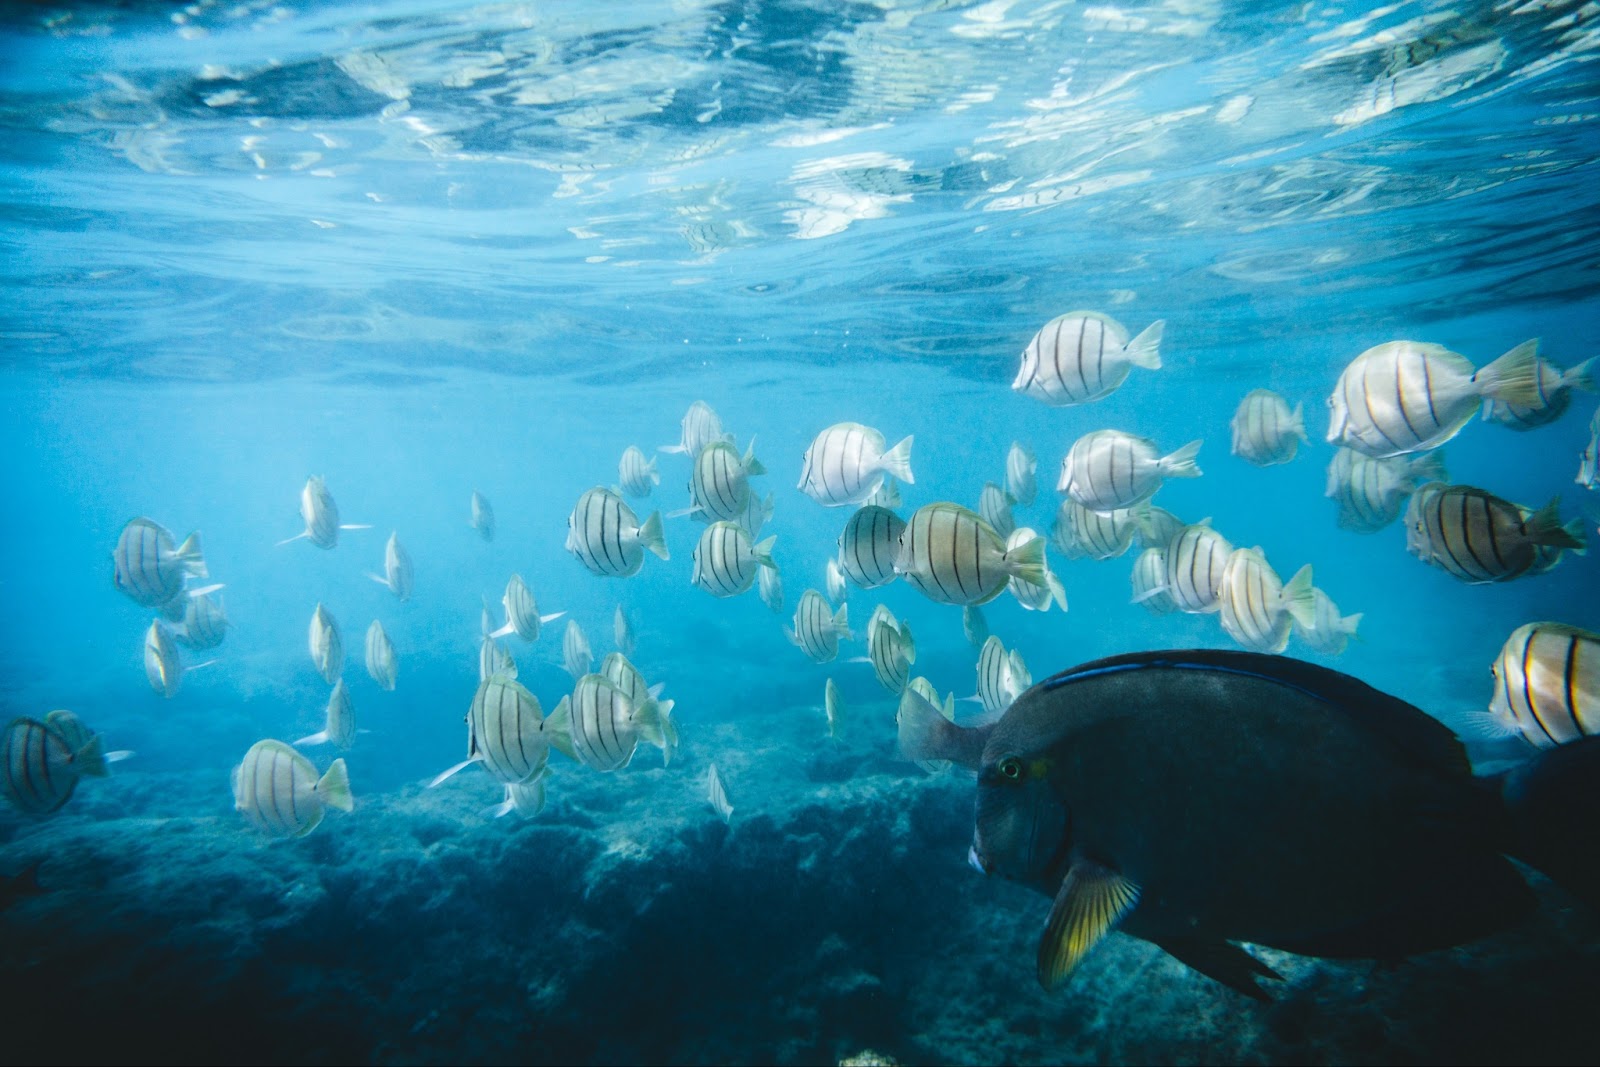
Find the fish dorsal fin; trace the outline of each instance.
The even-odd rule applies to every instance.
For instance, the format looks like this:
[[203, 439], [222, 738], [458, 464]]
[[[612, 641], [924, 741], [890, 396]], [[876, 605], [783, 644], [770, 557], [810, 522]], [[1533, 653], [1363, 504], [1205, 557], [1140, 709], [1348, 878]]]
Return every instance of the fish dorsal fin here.
[[1093, 861], [1079, 859], [1069, 870], [1055, 898], [1038, 951], [1038, 978], [1044, 989], [1056, 989], [1098, 943], [1106, 937], [1137, 903], [1141, 891], [1137, 885], [1116, 872]]

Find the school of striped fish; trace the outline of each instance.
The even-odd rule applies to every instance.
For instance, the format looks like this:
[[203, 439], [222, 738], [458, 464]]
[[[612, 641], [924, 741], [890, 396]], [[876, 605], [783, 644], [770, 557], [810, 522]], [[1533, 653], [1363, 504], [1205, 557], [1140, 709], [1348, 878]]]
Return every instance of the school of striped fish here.
[[[1152, 614], [1216, 615], [1222, 635], [1246, 650], [1283, 654], [1293, 639], [1319, 655], [1342, 654], [1362, 621], [1314, 583], [1313, 560], [1283, 571], [1258, 547], [1235, 544], [1206, 517], [1188, 521], [1154, 503], [1167, 480], [1201, 478], [1201, 439], [1176, 446], [1109, 425], [1062, 442], [1053, 521], [1043, 535], [1018, 510], [1036, 507], [1038, 452], [1025, 441], [993, 446], [995, 476], [967, 503], [937, 497], [902, 515], [902, 487], [924, 490], [913, 470], [914, 434], [846, 421], [820, 428], [797, 462], [797, 491], [819, 507], [849, 509], [833, 545], [816, 546], [824, 564], [789, 607], [776, 554], [777, 536], [758, 536], [778, 506], [752, 434], [742, 448], [710, 405], [697, 400], [682, 417], [680, 440], [655, 451], [685, 460], [686, 508], [641, 515], [627, 500], [647, 501], [661, 484], [660, 457], [630, 444], [617, 461], [617, 482], [584, 490], [568, 514], [565, 548], [598, 581], [631, 578], [653, 559], [671, 560], [668, 522], [696, 522], [688, 583], [715, 598], [740, 597], [754, 588], [798, 652], [816, 664], [862, 663], [896, 702], [909, 691], [954, 721], [958, 700], [978, 703], [987, 719], [999, 716], [1033, 681], [1022, 656], [991, 631], [981, 607], [1008, 593], [1029, 612], [1068, 611], [1069, 590], [1047, 553], [1102, 566], [1134, 550], [1128, 600]], [[1583, 521], [1563, 518], [1559, 498], [1537, 507], [1515, 502], [1515, 487], [1453, 484], [1438, 448], [1479, 420], [1523, 433], [1551, 424], [1598, 382], [1593, 359], [1563, 370], [1527, 341], [1482, 365], [1436, 344], [1395, 339], [1354, 356], [1329, 388], [1324, 485], [1340, 528], [1370, 535], [1402, 520], [1408, 553], [1466, 584], [1498, 583], [1547, 572], [1588, 543]], [[632, 663], [638, 641], [622, 601], [614, 608], [613, 649], [600, 662], [580, 624], [567, 620], [559, 653], [573, 685], [549, 707], [522, 683], [507, 639], [530, 649], [565, 611], [541, 612], [531, 580], [511, 572], [495, 613], [483, 598], [476, 691], [463, 694], [466, 758], [438, 773], [434, 786], [477, 764], [501, 787], [492, 815], [537, 816], [545, 806], [553, 753], [575, 773], [623, 773], [645, 748], [670, 766], [680, 743], [676, 705]], [[355, 802], [344, 754], [320, 771], [304, 751], [327, 745], [361, 759], [355, 706], [347, 686], [339, 620], [320, 602], [309, 606], [308, 656], [328, 690], [321, 729], [290, 744], [266, 736], [250, 747], [233, 771], [234, 804], [246, 823], [268, 837], [301, 837]], [[182, 541], [149, 517], [128, 521], [112, 551], [114, 587], [153, 615], [143, 641], [147, 682], [162, 698], [179, 698], [185, 673], [215, 662], [185, 663], [185, 653], [222, 654], [230, 623], [195, 532]], [[1536, 619], [1512, 632], [1492, 667], [1495, 685], [1476, 726], [1485, 737], [1518, 737], [1542, 749], [1600, 732], [1600, 635], [1559, 621]], [[1078, 310], [1051, 319], [1025, 344], [1011, 389], [1056, 408], [1087, 405], [1161, 371], [1166, 322], [1157, 320], [1135, 335], [1107, 314]], [[113, 752], [69, 710], [6, 726], [0, 789], [20, 811], [43, 816], [67, 804], [82, 777], [103, 777], [127, 752]], [[878, 602], [854, 630], [847, 598], [899, 580], [937, 604], [958, 608], [973, 652], [974, 692], [958, 699], [917, 674], [918, 647], [910, 626]], [[1245, 393], [1229, 421], [1232, 455], [1252, 466], [1306, 465], [1313, 443], [1302, 404], [1257, 387]], [[338, 549], [341, 532], [371, 528], [343, 522], [328, 484], [313, 475], [299, 492], [302, 532], [279, 542]], [[401, 686], [400, 656], [382, 619], [372, 619], [364, 637], [364, 668], [382, 692]], [[405, 606], [417, 587], [412, 560], [396, 529], [383, 545], [382, 572], [366, 572]], [[820, 711], [835, 743], [856, 719], [828, 674]], [[1594, 412], [1575, 481], [1599, 492], [1600, 416]], [[472, 488], [466, 524], [487, 544], [498, 531], [491, 501]], [[712, 762], [703, 778], [705, 799], [717, 817], [732, 821], [728, 784]], [[865, 654], [840, 656], [844, 645], [861, 640]]]

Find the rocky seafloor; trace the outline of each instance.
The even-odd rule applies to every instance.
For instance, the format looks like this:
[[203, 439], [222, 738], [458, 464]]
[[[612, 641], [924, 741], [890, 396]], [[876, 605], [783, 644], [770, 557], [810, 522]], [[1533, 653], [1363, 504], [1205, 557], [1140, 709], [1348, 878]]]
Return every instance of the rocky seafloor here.
[[[10, 875], [39, 860], [40, 894], [9, 898], [0, 919], [9, 1062], [832, 1063], [869, 1047], [902, 1063], [1233, 1062], [1594, 1062], [1600, 1059], [1600, 1028], [1589, 1014], [1600, 982], [1600, 923], [1546, 884], [1540, 915], [1491, 940], [1386, 966], [1336, 963], [1262, 952], [1285, 979], [1259, 1004], [1210, 982], [1141, 942], [1114, 935], [1058, 993], [1045, 993], [1033, 980], [1035, 940], [1049, 907], [1044, 897], [977, 874], [966, 865], [974, 786], [958, 772], [932, 776], [894, 758], [887, 738], [836, 746], [814, 737], [821, 723], [810, 717], [789, 736], [768, 730], [760, 743], [731, 724], [701, 726], [666, 769], [652, 750], [623, 772], [603, 776], [552, 760], [548, 808], [534, 820], [488, 817], [499, 787], [473, 769], [430, 791], [419, 784], [367, 796], [353, 764], [357, 807], [299, 840], [266, 842], [233, 813], [216, 774], [143, 773], [131, 762], [108, 781], [87, 781], [64, 810], [43, 820], [0, 814], [0, 871]], [[717, 759], [736, 810], [726, 826], [703, 800], [708, 759]]]

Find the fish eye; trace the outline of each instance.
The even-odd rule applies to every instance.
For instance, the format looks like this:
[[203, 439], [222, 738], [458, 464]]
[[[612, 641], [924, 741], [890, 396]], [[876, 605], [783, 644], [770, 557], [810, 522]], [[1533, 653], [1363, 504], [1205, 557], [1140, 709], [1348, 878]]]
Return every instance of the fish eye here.
[[1001, 775], [1007, 779], [1015, 781], [1022, 777], [1023, 769], [1021, 761], [1015, 757], [1006, 757], [999, 762], [998, 768]]

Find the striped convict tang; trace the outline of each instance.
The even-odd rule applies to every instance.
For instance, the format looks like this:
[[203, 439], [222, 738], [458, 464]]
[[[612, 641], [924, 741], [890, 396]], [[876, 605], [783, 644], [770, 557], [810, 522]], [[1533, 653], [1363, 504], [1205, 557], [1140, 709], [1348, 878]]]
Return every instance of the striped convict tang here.
[[1330, 423], [1326, 439], [1330, 443], [1355, 449], [1375, 458], [1429, 450], [1454, 437], [1476, 413], [1483, 399], [1499, 399], [1526, 406], [1537, 400], [1536, 341], [1525, 342], [1477, 372], [1466, 358], [1437, 344], [1393, 340], [1367, 349], [1343, 370], [1329, 399]]
[[845, 708], [833, 677], [828, 677], [825, 682], [824, 703], [824, 710], [829, 738], [837, 742], [840, 738], [845, 714]]
[[[1010, 579], [1007, 587], [1013, 596], [1027, 611], [1047, 611], [1053, 601], [1063, 611], [1067, 611], [1067, 602], [1064, 588], [1058, 577], [1050, 570], [1046, 559], [1043, 573], [1044, 581], [1040, 583], [1031, 582], [1014, 575]], [[1029, 527], [1018, 527], [1007, 537], [1006, 546], [1009, 551], [1038, 538], [1038, 534]]]
[[755, 582], [759, 568], [773, 568], [772, 551], [776, 537], [769, 537], [757, 545], [752, 545], [750, 538], [742, 526], [730, 521], [717, 521], [704, 529], [694, 550], [691, 580], [694, 585], [717, 597], [732, 597], [748, 591]]
[[1015, 699], [1032, 684], [1031, 677], [1020, 654], [1014, 650], [1007, 652], [998, 636], [989, 636], [980, 652], [977, 665], [977, 694], [986, 712], [995, 716], [1008, 708]]
[[1036, 478], [1037, 462], [1034, 451], [1018, 442], [1013, 442], [1008, 452], [1006, 464], [1006, 488], [1015, 501], [1025, 507], [1032, 505], [1037, 493], [1037, 483]]
[[602, 664], [599, 673], [624, 693], [627, 699], [636, 703], [647, 696], [659, 697], [660, 686], [654, 687], [654, 692], [646, 682], [642, 674], [623, 653], [614, 651], [607, 655]]
[[563, 634], [563, 665], [575, 680], [590, 672], [593, 662], [593, 656], [590, 644], [583, 630], [576, 620], [570, 620]]
[[480, 683], [497, 675], [502, 675], [512, 678], [518, 677], [518, 668], [512, 655], [499, 644], [497, 640], [485, 633], [480, 642], [479, 659], [479, 671]]
[[827, 560], [825, 566], [825, 584], [827, 595], [831, 601], [842, 601], [846, 598], [848, 591], [845, 575], [839, 564], [836, 556]]
[[303, 539], [309, 540], [317, 547], [330, 550], [336, 547], [339, 531], [371, 528], [365, 524], [341, 524], [338, 508], [322, 477], [310, 476], [300, 494], [300, 514], [305, 527], [302, 533], [281, 541], [280, 545]]
[[354, 707], [342, 678], [335, 683], [325, 708], [325, 724], [323, 730], [293, 742], [297, 746], [331, 743], [341, 750], [348, 751], [353, 745], [356, 735], [356, 727]]
[[[478, 761], [498, 781], [508, 784], [530, 781], [543, 773], [554, 738], [537, 698], [513, 678], [498, 675], [479, 683], [465, 718], [468, 726], [468, 762]], [[452, 771], [433, 780], [435, 785]]]
[[1003, 489], [994, 483], [986, 483], [980, 495], [978, 513], [1003, 538], [1007, 538], [1017, 528], [1012, 509], [1013, 498]]
[[877, 491], [887, 475], [909, 484], [915, 484], [910, 460], [913, 437], [909, 436], [885, 451], [886, 440], [878, 430], [858, 423], [844, 422], [829, 427], [820, 432], [806, 451], [798, 488], [820, 504], [833, 507], [863, 503]]
[[751, 495], [749, 477], [765, 474], [765, 468], [753, 455], [753, 441], [743, 457], [728, 442], [716, 441], [706, 445], [695, 455], [689, 485], [694, 510], [705, 521], [743, 522], [749, 507]]
[[59, 730], [47, 717], [46, 723], [30, 718], [16, 718], [8, 724], [0, 741], [4, 772], [0, 779], [0, 789], [18, 809], [31, 814], [44, 814], [57, 810], [70, 799], [81, 775], [102, 776], [109, 774], [106, 759], [99, 736]]
[[1443, 481], [1447, 476], [1442, 452], [1373, 458], [1352, 449], [1339, 447], [1328, 467], [1325, 496], [1338, 503], [1338, 526], [1356, 533], [1373, 533], [1386, 527], [1401, 515], [1408, 499], [1416, 487], [1429, 481]]
[[635, 700], [601, 674], [587, 674], [579, 679], [571, 696], [564, 697], [551, 717], [559, 729], [569, 730], [572, 748], [578, 760], [596, 771], [612, 771], [628, 767], [641, 740], [662, 749], [664, 765], [669, 763], [676, 747], [676, 732], [670, 721], [671, 700], [659, 702], [647, 693]]
[[1314, 650], [1328, 654], [1337, 655], [1342, 653], [1348, 645], [1349, 638], [1355, 635], [1363, 614], [1357, 613], [1347, 616], [1341, 615], [1336, 603], [1321, 588], [1314, 588], [1310, 625], [1297, 618], [1294, 623], [1294, 632], [1306, 645]]
[[159, 620], [153, 620], [146, 632], [143, 651], [143, 660], [149, 684], [157, 694], [169, 698], [175, 696], [180, 686], [184, 670], [178, 650], [166, 626]]
[[909, 625], [896, 619], [886, 606], [880, 604], [872, 614], [867, 629], [868, 659], [880, 684], [893, 693], [900, 693], [909, 682], [909, 670], [916, 660], [916, 645]]
[[1230, 554], [1223, 568], [1218, 600], [1221, 626], [1241, 646], [1251, 651], [1280, 653], [1286, 648], [1294, 620], [1308, 626], [1314, 622], [1312, 572], [1309, 564], [1303, 566], [1286, 584], [1281, 580], [1259, 548], [1239, 548]]
[[515, 633], [524, 640], [531, 642], [538, 640], [542, 624], [555, 620], [565, 615], [565, 611], [546, 614], [540, 613], [533, 593], [519, 574], [513, 574], [508, 583], [502, 600], [506, 621], [504, 625], [492, 632], [490, 636], [499, 637]]
[[1147, 502], [1134, 509], [1138, 524], [1138, 543], [1140, 548], [1159, 547], [1164, 549], [1186, 524], [1173, 513], [1165, 509]]
[[899, 540], [907, 524], [888, 508], [867, 504], [853, 513], [838, 539], [838, 562], [845, 575], [859, 587], [868, 589], [880, 587], [893, 581], [896, 576], [893, 564], [899, 549]]
[[1280, 394], [1268, 389], [1254, 389], [1243, 398], [1231, 421], [1233, 454], [1256, 466], [1267, 466], [1290, 462], [1295, 456], [1300, 442], [1308, 439], [1304, 426], [1303, 409], [1298, 403], [1291, 411], [1287, 402]]
[[1116, 558], [1126, 552], [1140, 528], [1138, 509], [1120, 509], [1104, 513], [1093, 511], [1068, 496], [1059, 505], [1052, 531], [1054, 543], [1068, 559], [1088, 557], [1097, 560]]
[[365, 667], [372, 679], [385, 691], [392, 691], [396, 688], [398, 663], [397, 654], [390, 638], [379, 620], [374, 619], [367, 630], [365, 641]]
[[840, 639], [854, 639], [848, 625], [848, 605], [841, 605], [837, 612], [833, 612], [820, 592], [808, 588], [801, 595], [794, 617], [792, 629], [787, 629], [786, 634], [791, 642], [799, 647], [814, 661], [820, 663], [829, 662], [836, 658]]
[[731, 815], [734, 809], [730, 802], [724, 784], [714, 762], [709, 765], [707, 776], [707, 799], [712, 808], [726, 823], [731, 821]]
[[495, 515], [489, 500], [479, 491], [474, 489], [471, 496], [469, 523], [479, 534], [485, 542], [493, 542], [496, 529]]
[[1441, 568], [1467, 584], [1481, 584], [1508, 580], [1521, 576], [1540, 562], [1540, 547], [1584, 549], [1582, 522], [1575, 519], [1564, 527], [1559, 520], [1559, 498], [1533, 513], [1477, 487], [1430, 482], [1414, 492], [1405, 515], [1408, 550], [1417, 558]]
[[189, 649], [202, 650], [216, 647], [222, 643], [229, 627], [229, 622], [220, 596], [203, 593], [180, 598], [184, 602], [185, 610], [181, 625], [174, 629], [172, 636], [180, 644]]
[[1117, 321], [1099, 313], [1079, 311], [1053, 318], [1038, 331], [1023, 350], [1019, 370], [1011, 388], [1057, 407], [1099, 400], [1120, 386], [1134, 366], [1152, 370], [1161, 369], [1159, 347], [1164, 330], [1164, 321], [1158, 320], [1129, 342], [1127, 330]]
[[1600, 634], [1557, 622], [1534, 622], [1518, 627], [1506, 641], [1493, 664], [1494, 684], [1488, 715], [1503, 735], [1521, 734], [1526, 740], [1543, 749], [1600, 733]]
[[660, 484], [660, 480], [655, 457], [647, 458], [637, 446], [629, 445], [624, 451], [619, 462], [619, 485], [627, 495], [635, 497], [645, 497], [650, 495], [654, 486]]
[[692, 459], [705, 445], [715, 441], [731, 441], [732, 435], [723, 433], [721, 419], [705, 401], [697, 400], [691, 404], [682, 420], [680, 444], [658, 447], [659, 452], [688, 454]]
[[397, 533], [393, 531], [385, 546], [384, 575], [368, 574], [371, 579], [387, 587], [402, 602], [408, 601], [412, 595], [414, 587], [414, 571], [410, 556], [398, 540]]
[[1183, 528], [1166, 549], [1166, 590], [1180, 611], [1188, 613], [1209, 613], [1220, 609], [1219, 598], [1223, 570], [1234, 547], [1223, 536], [1209, 526], [1207, 520]]
[[913, 515], [902, 535], [894, 569], [926, 596], [938, 602], [964, 605], [985, 603], [1000, 595], [1013, 575], [1038, 584], [1045, 580], [1044, 541], [1036, 537], [1010, 550], [993, 528], [975, 513], [954, 503], [938, 502], [921, 507]]
[[615, 491], [597, 486], [582, 494], [569, 518], [566, 546], [594, 574], [609, 577], [629, 577], [641, 569], [646, 548], [663, 560], [669, 559], [659, 512], [652, 513], [641, 527], [636, 515]]
[[339, 679], [342, 670], [344, 654], [340, 630], [335, 620], [320, 602], [316, 605], [309, 627], [309, 649], [312, 661], [317, 671], [330, 686]]
[[147, 518], [140, 517], [127, 522], [112, 553], [114, 565], [113, 585], [143, 607], [154, 607], [169, 603], [182, 592], [185, 577], [208, 578], [208, 571], [202, 555], [198, 531], [190, 534], [181, 545], [175, 545], [172, 535], [163, 527]]
[[1072, 445], [1064, 459], [1057, 488], [1091, 510], [1106, 512], [1129, 508], [1152, 497], [1166, 478], [1195, 478], [1202, 474], [1194, 460], [1203, 442], [1196, 440], [1163, 457], [1153, 441], [1123, 431], [1099, 429], [1081, 437]]
[[1496, 399], [1485, 399], [1480, 418], [1520, 431], [1527, 431], [1553, 422], [1563, 414], [1570, 405], [1573, 388], [1595, 393], [1597, 386], [1597, 367], [1600, 363], [1600, 357], [1594, 357], [1564, 371], [1541, 356], [1536, 358], [1536, 398], [1532, 404], [1518, 404]]
[[233, 789], [236, 809], [261, 831], [275, 837], [305, 836], [321, 822], [327, 808], [348, 812], [354, 807], [345, 761], [341, 758], [334, 760], [326, 773], [319, 777], [311, 760], [279, 740], [260, 740], [249, 749], [240, 765], [233, 771]]
[[759, 596], [763, 603], [773, 612], [781, 615], [784, 607], [784, 595], [781, 577], [777, 569], [772, 567], [763, 567], [759, 569], [758, 582]]
[[1142, 604], [1151, 614], [1162, 615], [1169, 614], [1177, 610], [1177, 604], [1168, 590], [1167, 581], [1166, 548], [1151, 547], [1143, 550], [1135, 560], [1131, 576], [1132, 603]]

